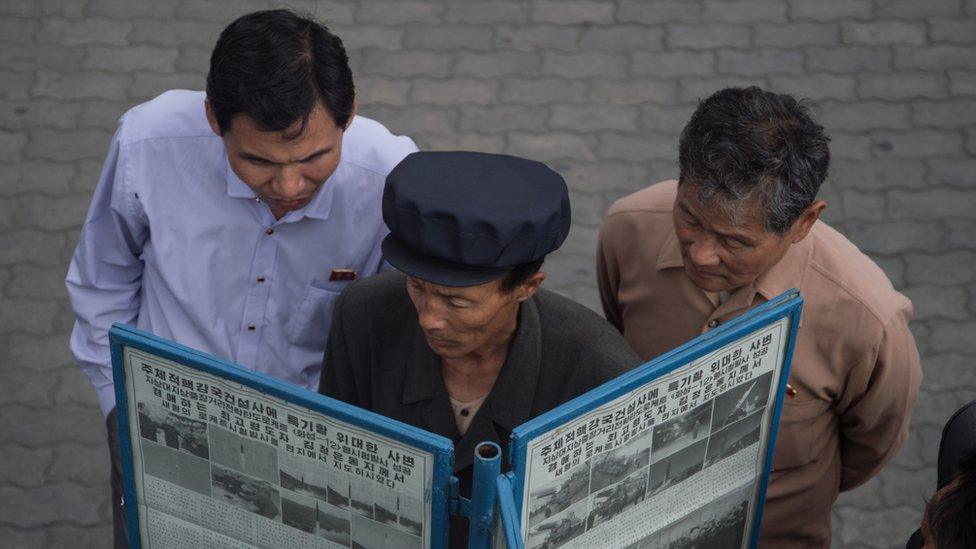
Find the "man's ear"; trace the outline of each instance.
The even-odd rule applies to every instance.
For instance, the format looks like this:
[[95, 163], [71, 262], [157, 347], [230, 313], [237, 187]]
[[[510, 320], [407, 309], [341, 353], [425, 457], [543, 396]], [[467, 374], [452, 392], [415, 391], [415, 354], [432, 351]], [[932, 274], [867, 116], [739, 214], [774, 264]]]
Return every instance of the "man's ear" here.
[[793, 224], [788, 232], [792, 243], [797, 243], [803, 240], [807, 235], [828, 204], [823, 200], [816, 200], [810, 204]]
[[520, 303], [533, 296], [540, 287], [547, 275], [543, 272], [537, 272], [521, 284], [517, 289], [518, 295], [516, 300]]
[[206, 116], [211, 129], [217, 136], [223, 136], [209, 100], [210, 99], [205, 99], [205, 106]]

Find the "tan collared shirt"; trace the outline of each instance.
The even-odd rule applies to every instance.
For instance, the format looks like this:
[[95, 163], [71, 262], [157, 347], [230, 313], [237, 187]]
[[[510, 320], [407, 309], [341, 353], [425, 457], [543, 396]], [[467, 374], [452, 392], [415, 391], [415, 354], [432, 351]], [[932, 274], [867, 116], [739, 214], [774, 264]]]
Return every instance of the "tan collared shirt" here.
[[830, 547], [830, 509], [839, 491], [854, 488], [875, 475], [907, 439], [909, 421], [921, 381], [921, 363], [908, 323], [913, 310], [909, 300], [894, 290], [884, 273], [841, 234], [819, 221], [804, 240], [792, 246], [782, 260], [752, 283], [733, 292], [724, 301], [699, 289], [686, 277], [672, 217], [677, 182], [669, 181], [652, 186], [617, 201], [608, 212], [600, 233], [597, 262], [598, 282], [606, 315], [645, 361], [731, 319], [795, 286], [805, 299], [789, 382], [798, 393], [786, 399], [778, 432], [761, 533], [760, 545], [771, 547]]

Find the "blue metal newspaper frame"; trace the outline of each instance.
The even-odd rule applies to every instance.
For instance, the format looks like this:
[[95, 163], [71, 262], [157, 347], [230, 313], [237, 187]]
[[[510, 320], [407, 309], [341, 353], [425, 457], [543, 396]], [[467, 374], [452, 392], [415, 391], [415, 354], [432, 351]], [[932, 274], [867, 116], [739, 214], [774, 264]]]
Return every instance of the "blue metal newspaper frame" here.
[[[767, 443], [751, 532], [750, 547], [756, 547], [773, 452], [802, 309], [803, 299], [797, 289], [792, 289], [715, 329], [708, 332], [618, 377], [515, 428], [510, 439], [509, 451], [512, 468], [511, 487], [513, 491], [516, 520], [520, 520], [525, 484], [528, 445], [533, 439], [581, 416], [676, 369], [786, 317], [790, 317], [789, 330], [778, 387], [776, 391], [772, 420]], [[521, 527], [517, 524], [503, 526], [506, 532], [513, 529], [521, 536]]]
[[292, 385], [143, 331], [116, 323], [109, 332], [119, 424], [125, 495], [131, 548], [141, 548], [138, 506], [139, 499], [135, 487], [123, 357], [123, 347], [130, 347], [141, 350], [215, 376], [236, 382], [263, 393], [306, 408], [433, 454], [432, 491], [424, 496], [431, 500], [431, 521], [429, 532], [432, 549], [446, 548], [448, 541], [450, 482], [452, 471], [454, 450], [452, 440], [378, 414]]

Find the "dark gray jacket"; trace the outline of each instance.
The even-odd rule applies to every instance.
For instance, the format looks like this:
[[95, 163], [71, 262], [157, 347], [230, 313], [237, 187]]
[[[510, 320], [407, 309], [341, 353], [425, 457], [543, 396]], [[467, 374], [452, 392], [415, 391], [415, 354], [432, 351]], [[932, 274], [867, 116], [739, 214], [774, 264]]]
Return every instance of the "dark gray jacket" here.
[[[504, 470], [508, 468], [507, 442], [513, 428], [615, 377], [639, 364], [639, 358], [611, 325], [584, 306], [542, 289], [520, 306], [516, 335], [498, 378], [464, 436], [459, 435], [441, 373], [440, 358], [427, 346], [415, 310], [407, 294], [405, 276], [400, 273], [384, 273], [348, 285], [335, 305], [320, 385], [321, 393], [444, 436], [455, 442], [455, 473], [461, 481], [462, 493], [469, 493], [474, 449], [481, 441], [494, 441], [503, 448]], [[451, 546], [467, 538], [452, 521]]]

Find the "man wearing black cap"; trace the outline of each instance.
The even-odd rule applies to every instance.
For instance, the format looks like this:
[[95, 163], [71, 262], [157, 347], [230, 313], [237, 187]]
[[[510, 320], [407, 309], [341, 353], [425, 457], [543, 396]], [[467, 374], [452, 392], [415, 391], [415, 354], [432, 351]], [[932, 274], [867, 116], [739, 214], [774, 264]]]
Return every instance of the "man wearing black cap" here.
[[[567, 188], [561, 177], [541, 163], [510, 156], [467, 152], [422, 152], [410, 154], [387, 177], [383, 200], [383, 218], [391, 232], [382, 245], [385, 258], [402, 273], [385, 273], [349, 285], [335, 306], [319, 392], [455, 440], [455, 470], [466, 492], [470, 487], [474, 447], [481, 441], [493, 441], [505, 447], [512, 428], [638, 365], [639, 359], [610, 324], [584, 307], [539, 287], [547, 275], [539, 271], [546, 254], [556, 250], [567, 237], [571, 218]], [[451, 522], [451, 546], [465, 546], [466, 524]]]

